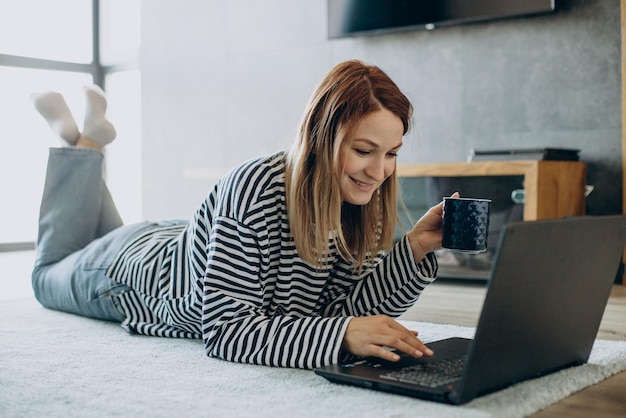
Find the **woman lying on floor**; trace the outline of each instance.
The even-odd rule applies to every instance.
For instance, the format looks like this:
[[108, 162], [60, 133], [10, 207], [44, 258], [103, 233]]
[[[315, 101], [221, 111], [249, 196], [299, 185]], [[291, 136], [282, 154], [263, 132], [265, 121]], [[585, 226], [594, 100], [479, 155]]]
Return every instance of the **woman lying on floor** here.
[[118, 322], [130, 333], [170, 337], [203, 338], [207, 355], [231, 361], [288, 367], [311, 368], [337, 362], [345, 355], [376, 356], [396, 362], [399, 356], [385, 346], [418, 357], [434, 354], [417, 337], [417, 333], [392, 320], [414, 304], [426, 286], [434, 280], [438, 266], [433, 251], [441, 247], [442, 204], [433, 207], [396, 245], [393, 241], [397, 210], [396, 157], [410, 124], [412, 109], [408, 100], [382, 70], [353, 60], [334, 66], [314, 92], [291, 150], [244, 162], [217, 183], [189, 221], [147, 222], [124, 226], [102, 177], [103, 148], [117, 136], [114, 128], [105, 117], [106, 101], [100, 88], [85, 87], [87, 105], [84, 127], [81, 134], [62, 96], [54, 91], [32, 95], [36, 108], [68, 146], [51, 149], [41, 207], [37, 254], [32, 280], [36, 298], [47, 308]]

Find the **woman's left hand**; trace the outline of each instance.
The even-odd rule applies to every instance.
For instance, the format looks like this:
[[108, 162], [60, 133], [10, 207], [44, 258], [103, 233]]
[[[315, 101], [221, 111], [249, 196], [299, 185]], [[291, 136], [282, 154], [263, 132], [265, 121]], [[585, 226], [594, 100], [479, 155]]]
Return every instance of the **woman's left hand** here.
[[[442, 235], [443, 201], [428, 210], [416, 224], [411, 231], [407, 234], [414, 258], [419, 263], [428, 253], [441, 249], [442, 241]], [[451, 197], [456, 198], [460, 197], [459, 193], [455, 192]]]

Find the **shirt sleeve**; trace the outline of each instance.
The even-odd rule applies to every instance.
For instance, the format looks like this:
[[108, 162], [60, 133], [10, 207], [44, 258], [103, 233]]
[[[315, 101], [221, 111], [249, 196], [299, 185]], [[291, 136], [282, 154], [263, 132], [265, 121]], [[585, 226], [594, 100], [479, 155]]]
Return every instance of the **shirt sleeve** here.
[[435, 280], [438, 268], [437, 260], [434, 253], [430, 253], [418, 263], [414, 258], [409, 243], [408, 239], [405, 235], [393, 248], [390, 253], [386, 255], [368, 272], [359, 280], [355, 282], [349, 279], [350, 271], [350, 266], [338, 268], [336, 274], [340, 279], [335, 281], [329, 291], [330, 295], [327, 300], [333, 301], [327, 305], [324, 315], [333, 316], [362, 316], [384, 314], [393, 317], [398, 317], [413, 305], [427, 286]]
[[265, 288], [262, 278], [260, 257], [263, 250], [259, 244], [254, 231], [242, 224], [227, 217], [213, 218], [210, 240], [208, 244], [208, 262], [203, 284], [203, 304], [202, 326], [205, 348], [208, 355], [231, 361], [287, 367], [312, 368], [339, 361], [342, 339], [350, 317], [295, 316], [283, 315], [268, 316], [262, 308], [264, 296], [273, 294], [275, 290]]

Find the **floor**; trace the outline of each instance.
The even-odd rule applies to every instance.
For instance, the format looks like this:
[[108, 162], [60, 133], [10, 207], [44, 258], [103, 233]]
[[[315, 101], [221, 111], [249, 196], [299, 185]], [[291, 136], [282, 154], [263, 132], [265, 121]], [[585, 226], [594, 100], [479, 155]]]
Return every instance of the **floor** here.
[[[439, 323], [447, 323], [465, 326], [476, 326], [486, 291], [485, 283], [461, 281], [450, 282], [440, 281], [430, 286], [415, 306], [405, 313], [401, 318], [408, 320]], [[626, 409], [626, 371], [606, 380], [599, 384], [586, 389], [534, 415], [533, 418], [567, 417], [571, 418], [592, 416], [596, 418], [623, 417]], [[34, 257], [34, 251], [22, 252], [0, 253], [0, 269], [3, 273], [0, 277], [0, 300], [33, 296], [29, 279]], [[598, 338], [603, 339], [626, 341], [626, 287], [615, 284], [598, 333]]]

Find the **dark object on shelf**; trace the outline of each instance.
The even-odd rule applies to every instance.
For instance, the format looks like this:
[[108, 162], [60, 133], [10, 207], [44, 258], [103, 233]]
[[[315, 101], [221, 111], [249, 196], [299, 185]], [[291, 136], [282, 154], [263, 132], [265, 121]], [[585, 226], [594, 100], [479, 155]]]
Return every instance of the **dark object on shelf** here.
[[441, 27], [536, 15], [555, 12], [555, 0], [439, 0], [435, 1], [413, 0], [328, 0], [328, 37], [332, 38], [416, 29], [432, 30]]
[[580, 150], [576, 149], [556, 148], [535, 148], [531, 149], [514, 149], [492, 150], [484, 150], [470, 149], [467, 159], [468, 162], [477, 161], [510, 160], [542, 160], [565, 161], [580, 161], [579, 154]]

